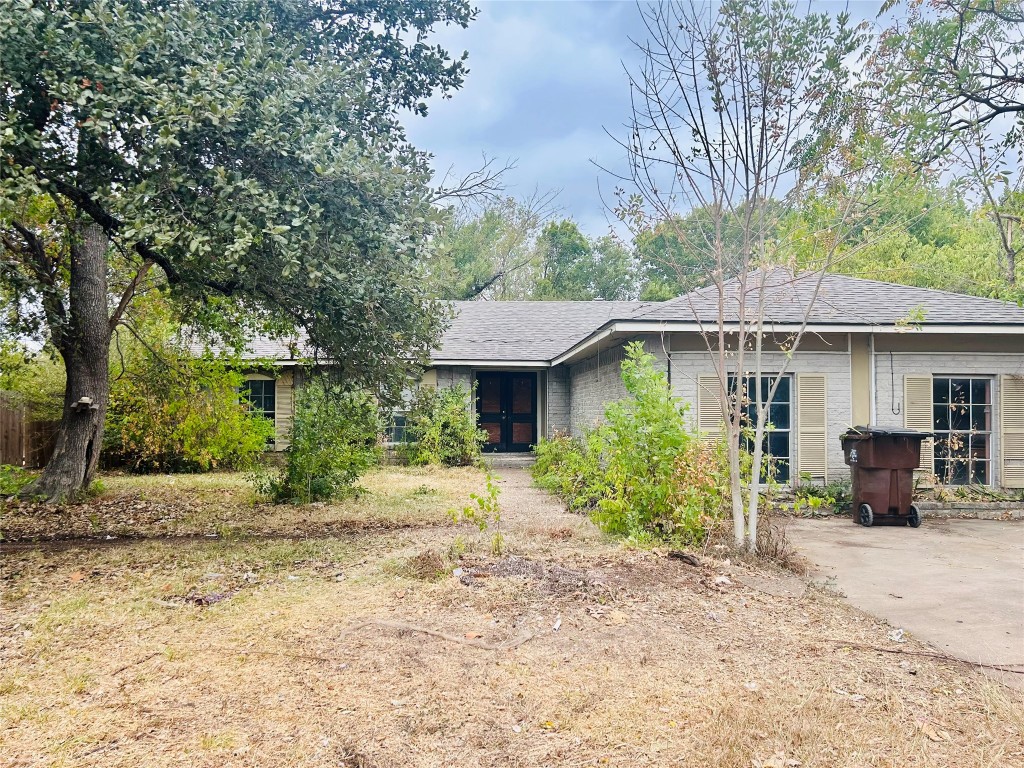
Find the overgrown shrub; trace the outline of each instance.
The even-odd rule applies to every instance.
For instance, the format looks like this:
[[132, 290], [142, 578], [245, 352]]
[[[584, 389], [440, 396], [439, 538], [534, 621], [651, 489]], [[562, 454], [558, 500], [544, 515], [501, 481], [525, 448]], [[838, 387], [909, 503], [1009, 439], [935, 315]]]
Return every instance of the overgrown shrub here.
[[123, 339], [114, 360], [104, 445], [107, 460], [138, 472], [192, 472], [216, 469], [247, 469], [255, 463], [274, 434], [274, 424], [251, 410], [239, 398], [238, 389], [245, 379], [228, 360], [206, 355], [194, 356], [177, 341], [173, 325], [160, 315], [137, 329], [144, 339]]
[[480, 459], [482, 446], [486, 438], [486, 433], [478, 428], [472, 405], [472, 392], [464, 387], [458, 386], [449, 388], [420, 387], [412, 399], [406, 418], [406, 443], [402, 449], [403, 458], [412, 465], [423, 465], [462, 466], [474, 464]]
[[383, 454], [380, 440], [382, 425], [377, 401], [367, 393], [343, 391], [339, 386], [317, 379], [304, 386], [296, 395], [291, 442], [287, 450], [284, 468], [280, 471], [263, 470], [253, 474], [257, 492], [278, 502], [304, 503], [337, 498], [354, 493], [356, 480], [370, 468], [380, 463]]
[[682, 543], [702, 542], [712, 522], [721, 515], [728, 499], [728, 471], [724, 444], [700, 441], [686, 426], [686, 405], [672, 395], [666, 376], [654, 367], [654, 357], [645, 352], [641, 343], [628, 344], [622, 367], [622, 378], [629, 397], [606, 406], [603, 422], [579, 441], [561, 435], [537, 447], [538, 460], [533, 470], [539, 484], [559, 494], [572, 509], [587, 509], [602, 529], [640, 541], [659, 539]]

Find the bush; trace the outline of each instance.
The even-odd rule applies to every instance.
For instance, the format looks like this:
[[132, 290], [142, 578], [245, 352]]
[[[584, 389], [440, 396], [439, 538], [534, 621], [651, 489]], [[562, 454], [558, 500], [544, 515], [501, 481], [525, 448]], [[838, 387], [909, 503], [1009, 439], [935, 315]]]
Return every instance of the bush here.
[[472, 391], [460, 386], [451, 388], [420, 387], [410, 404], [406, 419], [406, 443], [402, 450], [403, 457], [409, 464], [418, 465], [464, 466], [476, 463], [481, 458], [481, 448], [486, 438], [486, 433], [478, 428], [472, 405]]
[[372, 396], [359, 392], [347, 392], [322, 380], [315, 380], [303, 387], [296, 396], [291, 442], [286, 452], [285, 467], [278, 473], [263, 471], [253, 475], [257, 492], [278, 502], [306, 503], [337, 498], [354, 493], [356, 480], [370, 468], [380, 463], [383, 455], [380, 439], [382, 427], [378, 405]]
[[654, 538], [681, 543], [697, 543], [704, 539], [713, 521], [721, 516], [728, 498], [728, 470], [724, 443], [704, 443], [688, 430], [685, 417], [686, 406], [672, 395], [666, 376], [654, 368], [654, 358], [638, 343], [627, 345], [627, 354], [622, 366], [622, 378], [629, 397], [606, 407], [603, 423], [579, 441], [561, 435], [538, 446], [534, 475], [540, 485], [559, 494], [572, 509], [589, 509], [593, 519], [604, 530], [643, 542]]
[[227, 361], [206, 357], [192, 357], [167, 345], [158, 355], [140, 351], [112, 384], [104, 444], [108, 458], [136, 472], [186, 472], [249, 468], [255, 463], [274, 434], [274, 423], [248, 410], [239, 398], [238, 389], [245, 377], [228, 367]]

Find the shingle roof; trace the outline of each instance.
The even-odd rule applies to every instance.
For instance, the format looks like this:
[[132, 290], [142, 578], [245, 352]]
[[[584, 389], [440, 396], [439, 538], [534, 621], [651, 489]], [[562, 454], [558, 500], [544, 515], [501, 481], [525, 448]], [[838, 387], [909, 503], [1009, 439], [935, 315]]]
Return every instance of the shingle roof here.
[[589, 335], [611, 320], [631, 317], [634, 313], [652, 305], [641, 302], [594, 301], [469, 301], [452, 303], [457, 314], [444, 335], [440, 349], [432, 356], [437, 360], [549, 361]]
[[[568, 301], [478, 301], [452, 302], [456, 314], [433, 357], [437, 361], [549, 362], [613, 321], [662, 323], [669, 322], [715, 324], [718, 317], [718, 291], [710, 286], [666, 302]], [[1012, 303], [930, 289], [919, 288], [832, 274], [822, 277], [820, 289], [810, 311], [809, 323], [816, 325], [855, 325], [893, 327], [912, 316], [923, 325], [1024, 325], [1024, 309]], [[794, 276], [782, 269], [752, 275], [745, 287], [749, 307], [755, 305], [762, 278], [765, 286], [765, 316], [767, 324], [801, 324], [819, 278], [815, 275]], [[249, 345], [246, 357], [285, 360], [309, 354], [302, 335], [296, 341], [256, 337]], [[726, 320], [735, 321], [739, 310], [740, 281], [726, 282]], [[297, 354], [293, 354], [289, 344], [297, 344]]]
[[[762, 281], [765, 287], [765, 316], [767, 322], [782, 324], [801, 323], [804, 318], [806, 308], [811, 306], [808, 321], [813, 324], [846, 324], [880, 326], [894, 326], [920, 309], [924, 312], [921, 324], [955, 325], [1024, 324], [1024, 309], [1010, 302], [832, 274], [822, 277], [818, 296], [812, 300], [819, 276], [814, 274], [796, 277], [783, 269], [753, 274], [741, 293], [739, 280], [725, 283], [726, 319], [735, 321], [738, 315], [740, 298], [745, 292], [748, 307], [755, 306]], [[697, 290], [675, 299], [655, 305], [635, 313], [632, 319], [645, 321], [718, 322], [718, 290], [711, 287]]]

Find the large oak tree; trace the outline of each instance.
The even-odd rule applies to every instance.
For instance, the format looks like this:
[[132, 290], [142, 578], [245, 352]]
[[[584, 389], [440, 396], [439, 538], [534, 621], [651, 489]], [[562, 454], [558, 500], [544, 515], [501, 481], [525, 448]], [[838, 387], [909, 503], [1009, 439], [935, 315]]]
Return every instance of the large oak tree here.
[[410, 112], [425, 114], [424, 98], [460, 87], [465, 64], [428, 40], [437, 25], [467, 25], [474, 13], [463, 0], [212, 0], [0, 0], [0, 293], [9, 295], [3, 316], [8, 333], [40, 332], [56, 347], [67, 369], [67, 385], [56, 453], [29, 493], [57, 500], [84, 487], [96, 469], [108, 397], [108, 353], [112, 331], [122, 321], [140, 284], [148, 280], [164, 281], [195, 319], [228, 310], [306, 332], [312, 344], [338, 363], [349, 382], [393, 390], [425, 358], [441, 325], [419, 280], [419, 266], [435, 228], [426, 157], [408, 144], [398, 118]]

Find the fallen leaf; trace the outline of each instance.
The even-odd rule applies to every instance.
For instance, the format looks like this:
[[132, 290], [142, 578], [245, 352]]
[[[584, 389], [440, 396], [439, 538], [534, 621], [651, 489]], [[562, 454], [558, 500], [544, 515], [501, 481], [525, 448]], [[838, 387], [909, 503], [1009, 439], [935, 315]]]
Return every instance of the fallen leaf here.
[[69, 579], [70, 581], [75, 583], [83, 581], [85, 579], [85, 575], [82, 571], [77, 571], [70, 574]]
[[468, 639], [476, 639], [484, 637], [481, 633], [475, 632], [466, 632], [464, 636]]

